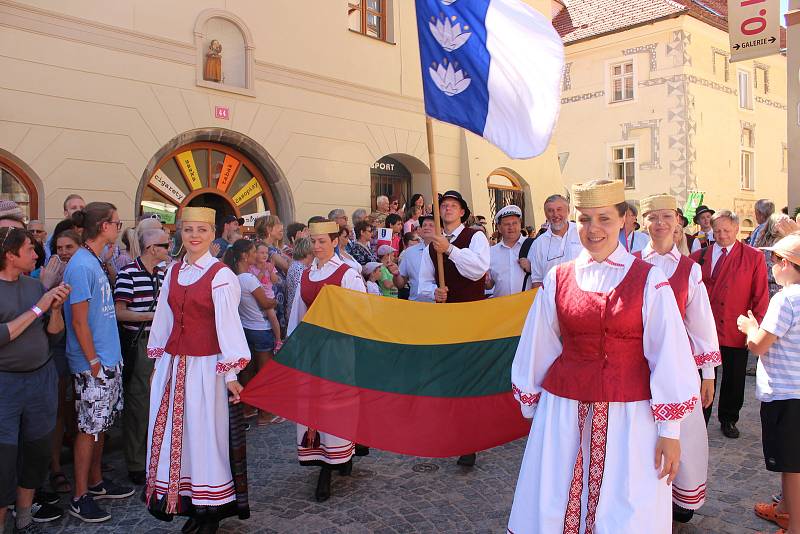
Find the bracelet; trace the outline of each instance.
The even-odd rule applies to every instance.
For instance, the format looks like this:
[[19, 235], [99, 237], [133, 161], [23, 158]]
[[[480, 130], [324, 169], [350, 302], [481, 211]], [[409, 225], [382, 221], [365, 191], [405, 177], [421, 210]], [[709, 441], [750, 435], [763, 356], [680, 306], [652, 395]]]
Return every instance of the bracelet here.
[[30, 308], [30, 309], [36, 316], [37, 318], [41, 317], [44, 313], [38, 306], [35, 305]]
[[98, 357], [96, 357], [88, 361], [90, 366], [93, 366], [100, 363], [100, 361]]

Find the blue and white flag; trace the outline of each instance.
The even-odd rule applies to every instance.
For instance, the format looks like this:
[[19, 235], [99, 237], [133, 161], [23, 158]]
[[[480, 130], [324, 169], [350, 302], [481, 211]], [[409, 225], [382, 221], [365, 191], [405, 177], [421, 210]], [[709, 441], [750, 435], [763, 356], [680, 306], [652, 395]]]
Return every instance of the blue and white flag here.
[[425, 107], [428, 116], [463, 127], [485, 138], [513, 158], [530, 158], [539, 155], [547, 148], [558, 114], [560, 103], [560, 84], [564, 61], [564, 48], [560, 37], [546, 17], [520, 0], [416, 0]]

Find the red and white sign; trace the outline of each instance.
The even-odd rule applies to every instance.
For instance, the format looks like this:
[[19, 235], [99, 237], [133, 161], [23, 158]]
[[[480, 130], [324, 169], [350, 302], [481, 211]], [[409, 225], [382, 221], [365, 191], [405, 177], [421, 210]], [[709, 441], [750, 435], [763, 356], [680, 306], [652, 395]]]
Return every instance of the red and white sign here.
[[728, 0], [728, 18], [731, 53], [730, 62], [752, 59], [779, 53], [780, 49], [780, 0]]
[[230, 116], [229, 108], [225, 106], [215, 106], [215, 118], [218, 119], [229, 120]]

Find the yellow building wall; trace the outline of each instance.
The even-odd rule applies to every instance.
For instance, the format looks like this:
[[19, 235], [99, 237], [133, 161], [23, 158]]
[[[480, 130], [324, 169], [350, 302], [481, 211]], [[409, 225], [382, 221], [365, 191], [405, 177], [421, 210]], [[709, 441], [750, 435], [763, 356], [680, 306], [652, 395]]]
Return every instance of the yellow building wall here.
[[[430, 198], [427, 170], [428, 160], [413, 2], [392, 1], [392, 44], [349, 32], [343, 2], [316, 2], [312, 18], [303, 3], [278, 0], [268, 2], [185, 0], [164, 4], [143, 0], [109, 2], [87, 0], [0, 2], [0, 17], [5, 23], [0, 36], [0, 73], [0, 148], [30, 167], [40, 190], [40, 213], [51, 228], [62, 216], [61, 202], [68, 193], [78, 192], [88, 200], [107, 200], [116, 204], [124, 221], [135, 219], [137, 191], [156, 153], [183, 133], [212, 128], [232, 130], [253, 139], [273, 158], [291, 192], [294, 206], [279, 206], [279, 212], [300, 222], [339, 206], [349, 211], [370, 206], [370, 165], [383, 156], [396, 153], [414, 175], [413, 188]], [[482, 139], [453, 126], [437, 123], [434, 130], [440, 189], [461, 188], [477, 213], [489, 215], [486, 178], [493, 169], [506, 166], [521, 174], [539, 207], [542, 195], [561, 188], [555, 148], [532, 160], [513, 162]], [[199, 14], [207, 9], [224, 9], [243, 20], [253, 38], [253, 96], [197, 86], [194, 28]], [[215, 105], [230, 108], [229, 120], [214, 119]], [[531, 4], [549, 14], [549, 2], [531, 0]]]
[[[563, 173], [565, 184], [611, 176], [610, 146], [635, 142], [637, 149], [636, 188], [628, 191], [629, 198], [637, 200], [654, 193], [671, 192], [683, 202], [689, 190], [704, 190], [708, 204], [717, 209], [733, 208], [744, 218], [752, 219], [752, 205], [755, 198], [772, 198], [779, 208], [786, 204], [787, 173], [783, 168], [783, 147], [786, 141], [786, 60], [782, 55], [763, 58], [754, 62], [769, 69], [769, 90], [765, 95], [759, 72], [759, 87], [753, 89], [754, 105], [752, 111], [739, 109], [736, 72], [739, 67], [753, 72], [754, 61], [729, 64], [729, 80], [724, 80], [726, 58], [717, 54], [715, 68], [712, 62], [715, 49], [721, 52], [729, 51], [727, 33], [684, 15], [567, 46], [568, 77], [555, 142], [561, 155], [569, 154]], [[632, 58], [636, 74], [636, 88], [634, 101], [611, 104], [608, 72], [612, 63]], [[741, 144], [741, 126], [745, 122], [755, 125], [755, 190], [746, 192], [740, 188], [739, 163]]]

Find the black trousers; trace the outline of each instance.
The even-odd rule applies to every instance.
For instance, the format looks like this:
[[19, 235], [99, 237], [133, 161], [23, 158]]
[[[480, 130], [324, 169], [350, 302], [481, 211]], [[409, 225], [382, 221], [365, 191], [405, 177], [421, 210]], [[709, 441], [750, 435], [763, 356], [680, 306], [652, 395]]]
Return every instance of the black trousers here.
[[739, 418], [739, 412], [743, 406], [748, 352], [746, 348], [721, 346], [723, 376], [721, 382], [718, 410], [718, 418], [721, 423], [731, 422], [736, 423]]

